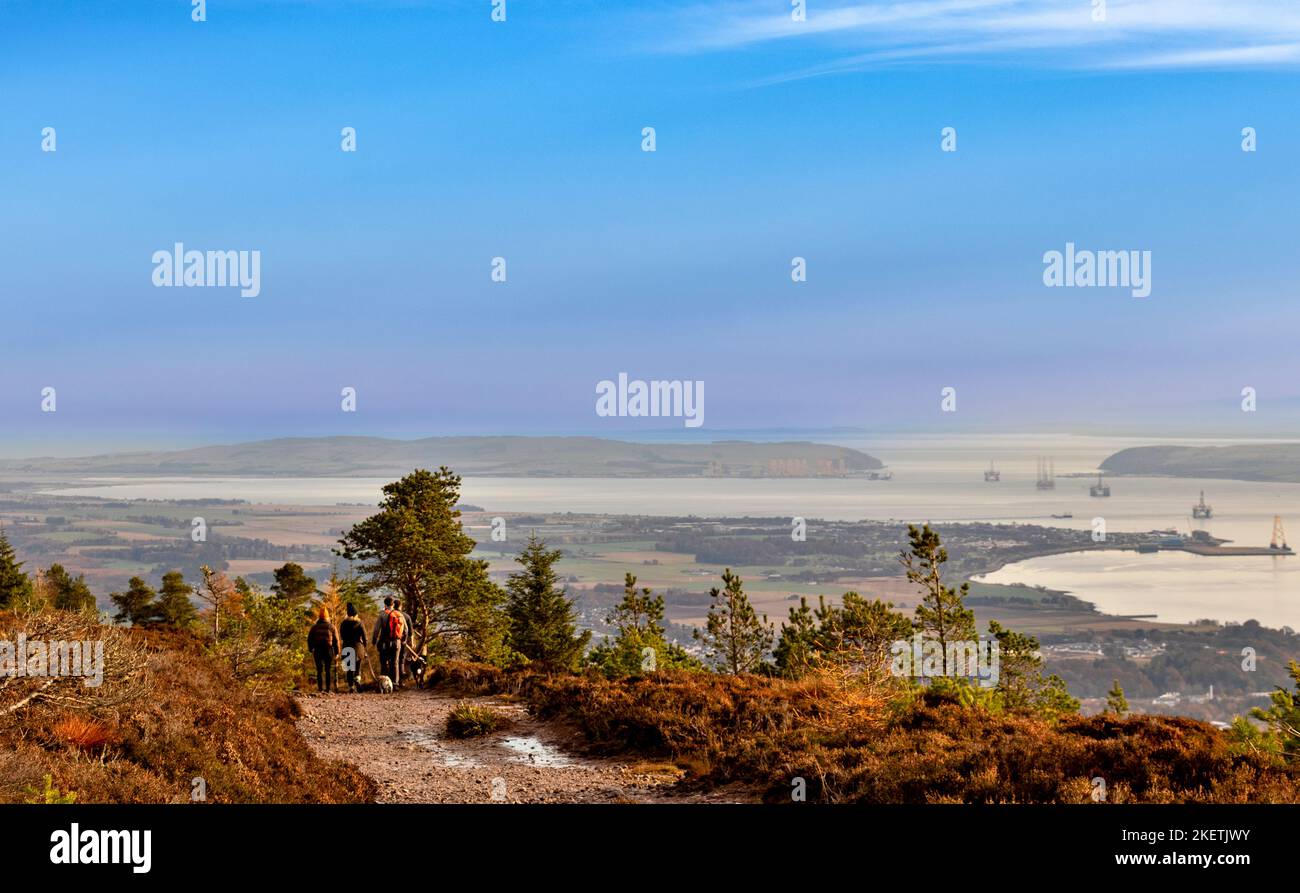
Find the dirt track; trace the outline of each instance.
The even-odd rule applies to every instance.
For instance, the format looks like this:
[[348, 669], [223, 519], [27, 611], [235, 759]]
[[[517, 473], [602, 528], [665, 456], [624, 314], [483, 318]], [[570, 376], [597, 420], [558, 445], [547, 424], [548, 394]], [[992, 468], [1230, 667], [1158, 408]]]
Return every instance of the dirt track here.
[[[629, 762], [576, 755], [576, 735], [564, 728], [529, 717], [523, 707], [495, 697], [460, 698], [434, 692], [409, 689], [390, 695], [371, 693], [327, 695], [306, 694], [301, 699], [305, 714], [298, 727], [319, 756], [350, 762], [378, 783], [380, 803], [491, 803], [730, 802], [739, 798], [723, 792], [684, 796], [670, 791], [681, 772], [670, 764]], [[464, 740], [449, 738], [444, 728], [449, 711], [462, 700], [491, 707], [509, 717], [509, 726], [487, 737]]]

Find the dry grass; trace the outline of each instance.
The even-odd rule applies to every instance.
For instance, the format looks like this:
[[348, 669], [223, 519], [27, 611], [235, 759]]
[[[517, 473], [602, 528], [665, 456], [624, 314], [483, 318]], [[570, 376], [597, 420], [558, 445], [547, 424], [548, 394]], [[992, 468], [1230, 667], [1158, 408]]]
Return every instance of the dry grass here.
[[838, 736], [788, 743], [782, 752], [786, 764], [769, 789], [768, 800], [789, 800], [790, 777], [806, 777], [810, 799], [883, 803], [1092, 803], [1093, 778], [1105, 780], [1107, 802], [1154, 803], [1181, 802], [1300, 802], [1300, 777], [1295, 770], [1233, 752], [1225, 735], [1207, 724], [1186, 718], [1152, 717], [1072, 717], [1055, 726], [1035, 716], [994, 714], [933, 696], [921, 699], [881, 733], [849, 730]]
[[117, 741], [114, 730], [104, 723], [84, 715], [68, 714], [53, 724], [52, 731], [54, 738], [60, 742], [86, 752], [98, 752]]
[[[204, 780], [208, 802], [353, 802], [374, 799], [374, 783], [349, 766], [324, 761], [314, 755], [293, 723], [300, 710], [290, 694], [258, 692], [236, 681], [226, 667], [206, 655], [200, 642], [187, 634], [132, 630], [128, 635], [143, 664], [134, 678], [148, 680], [142, 696], [117, 704], [32, 703], [0, 719], [0, 802], [24, 802], [29, 788], [42, 789], [44, 774], [51, 774], [55, 788], [76, 793], [78, 803], [111, 802], [189, 802], [196, 777]], [[13, 619], [0, 617], [0, 637], [10, 637]]]
[[798, 683], [753, 676], [732, 677], [673, 671], [617, 681], [597, 676], [508, 674], [469, 665], [442, 667], [441, 677], [485, 692], [494, 686], [523, 693], [535, 714], [576, 724], [595, 752], [667, 760], [689, 769], [686, 785], [703, 789], [736, 782], [760, 787], [769, 803], [789, 802], [797, 779], [802, 779], [809, 801], [891, 803], [1091, 803], [1095, 778], [1105, 779], [1107, 802], [1157, 803], [1174, 802], [1300, 802], [1300, 768], [1234, 750], [1225, 734], [1198, 720], [1164, 717], [1069, 717], [1055, 724], [1033, 715], [993, 713], [936, 695], [912, 696], [877, 685], [852, 685], [842, 678], [823, 677]]
[[493, 708], [462, 702], [456, 705], [448, 715], [446, 722], [447, 733], [453, 738], [462, 739], [488, 735], [509, 725], [509, 718]]

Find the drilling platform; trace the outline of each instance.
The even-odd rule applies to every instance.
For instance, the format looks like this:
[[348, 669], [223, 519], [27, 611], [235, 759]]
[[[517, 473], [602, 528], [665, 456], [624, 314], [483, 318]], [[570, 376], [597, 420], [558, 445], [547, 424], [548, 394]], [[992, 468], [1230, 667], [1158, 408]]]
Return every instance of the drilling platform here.
[[1192, 517], [1195, 519], [1208, 519], [1212, 517], [1212, 507], [1205, 502], [1204, 495], [1203, 489], [1200, 493], [1200, 501], [1192, 507]]
[[984, 472], [984, 478], [985, 482], [1000, 482], [1000, 472], [994, 467], [994, 463], [990, 461], [989, 469]]
[[1040, 490], [1051, 490], [1055, 489], [1054, 471], [1054, 461], [1040, 457], [1037, 459], [1038, 464], [1036, 488]]
[[1097, 483], [1089, 488], [1090, 497], [1111, 497], [1110, 487], [1103, 483], [1102, 476], [1099, 472]]

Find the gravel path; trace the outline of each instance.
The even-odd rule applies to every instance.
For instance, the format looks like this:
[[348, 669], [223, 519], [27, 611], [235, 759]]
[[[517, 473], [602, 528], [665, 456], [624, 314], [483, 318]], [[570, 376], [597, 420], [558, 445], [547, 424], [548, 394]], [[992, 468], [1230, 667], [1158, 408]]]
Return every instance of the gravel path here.
[[[703, 795], [674, 795], [670, 789], [682, 773], [672, 764], [622, 761], [576, 755], [577, 734], [529, 716], [522, 706], [499, 697], [455, 697], [428, 690], [407, 689], [390, 695], [372, 693], [301, 696], [304, 714], [298, 728], [316, 753], [325, 758], [347, 761], [378, 782], [380, 803], [428, 803], [733, 802], [737, 798], [722, 790]], [[508, 717], [508, 726], [486, 737], [463, 740], [450, 738], [444, 729], [449, 712], [462, 701], [491, 707]]]

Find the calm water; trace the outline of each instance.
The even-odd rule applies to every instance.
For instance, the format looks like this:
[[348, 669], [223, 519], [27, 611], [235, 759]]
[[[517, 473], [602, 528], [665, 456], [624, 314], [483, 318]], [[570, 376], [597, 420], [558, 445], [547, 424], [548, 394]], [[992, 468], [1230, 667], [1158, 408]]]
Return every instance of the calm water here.
[[1144, 555], [1131, 552], [1094, 552], [1044, 557], [1014, 564], [982, 578], [993, 583], [1023, 583], [1067, 590], [1094, 603], [1102, 612], [1154, 614], [1163, 622], [1188, 622], [1205, 618], [1227, 621], [1257, 620], [1267, 626], [1300, 628], [1300, 556], [1267, 556], [1236, 558], [1205, 557], [1178, 552]]
[[[721, 516], [756, 515], [856, 520], [1033, 522], [1088, 530], [1094, 517], [1102, 516], [1112, 531], [1189, 530], [1191, 507], [1203, 488], [1216, 516], [1197, 525], [1241, 545], [1267, 545], [1275, 513], [1292, 522], [1300, 546], [1300, 485], [1164, 478], [1115, 478], [1111, 498], [1089, 497], [1089, 479], [1061, 476], [1092, 471], [1110, 452], [1153, 441], [1054, 435], [879, 438], [835, 441], [879, 457], [895, 475], [892, 481], [859, 480], [466, 478], [462, 499], [495, 511]], [[1021, 562], [987, 577], [992, 582], [1024, 582], [1068, 590], [1112, 613], [1156, 613], [1161, 620], [1184, 621], [1204, 617], [1300, 627], [1300, 556], [1223, 558], [1182, 554], [1080, 553]], [[377, 502], [384, 479], [338, 478], [288, 479], [282, 478], [96, 478], [99, 485], [53, 491], [61, 494], [118, 498], [240, 498], [255, 502], [318, 504]], [[1034, 487], [1038, 455], [1054, 457], [1057, 489], [1043, 492]], [[1001, 483], [984, 483], [982, 473], [992, 459], [1002, 473]], [[1212, 443], [1217, 441], [1163, 440], [1167, 443]], [[1050, 515], [1072, 513], [1072, 520], [1054, 520]]]

